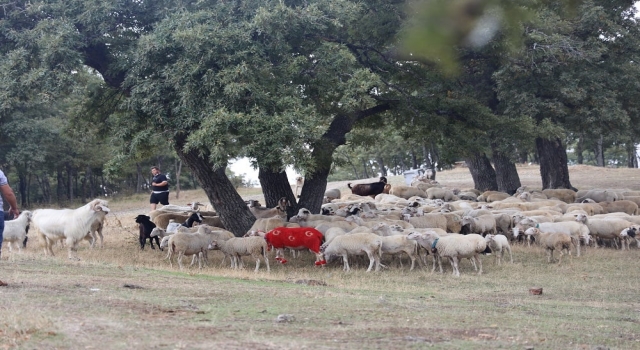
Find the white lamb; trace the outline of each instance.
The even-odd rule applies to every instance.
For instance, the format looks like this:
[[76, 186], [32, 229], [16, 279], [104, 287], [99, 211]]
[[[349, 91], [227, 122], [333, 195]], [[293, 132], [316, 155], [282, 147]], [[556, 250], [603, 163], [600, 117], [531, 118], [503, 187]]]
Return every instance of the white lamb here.
[[340, 256], [343, 258], [343, 270], [350, 271], [348, 260], [348, 255], [360, 255], [364, 253], [369, 257], [370, 263], [367, 272], [370, 272], [375, 263], [375, 270], [379, 272], [380, 266], [380, 261], [382, 242], [381, 237], [372, 233], [355, 233], [351, 234], [337, 236], [325, 247], [321, 248], [323, 259], [329, 262], [334, 258]]
[[[460, 258], [468, 258], [475, 262], [479, 267], [478, 274], [482, 274], [482, 263], [478, 255], [486, 250], [486, 241], [481, 235], [475, 234], [462, 235], [458, 234], [453, 234], [446, 236], [440, 236], [434, 232], [427, 232], [423, 233], [417, 232], [413, 232], [407, 236], [410, 239], [415, 239], [422, 238], [422, 241], [430, 247], [432, 251], [438, 254], [440, 258], [449, 258], [453, 271], [453, 276], [460, 276], [458, 265]], [[437, 259], [441, 270], [442, 272], [441, 260]]]
[[417, 246], [418, 246], [416, 241], [408, 239], [407, 236], [399, 235], [393, 235], [391, 236], [385, 236], [381, 237], [382, 243], [381, 253], [383, 254], [396, 255], [405, 253], [410, 257], [411, 263], [410, 271], [414, 270], [416, 258], [418, 255]]
[[33, 214], [29, 211], [23, 211], [17, 218], [13, 220], [5, 221], [5, 226], [3, 236], [4, 241], [8, 243], [7, 244], [9, 251], [12, 251], [12, 243], [17, 247], [19, 252], [21, 252], [23, 244], [27, 236], [27, 230]]
[[270, 270], [267, 254], [267, 250], [268, 248], [266, 240], [262, 237], [258, 236], [252, 236], [248, 237], [234, 237], [227, 240], [213, 240], [207, 249], [214, 249], [219, 248], [226, 256], [228, 255], [231, 259], [231, 268], [242, 268], [243, 266], [241, 256], [251, 255], [256, 261], [255, 273], [259, 270], [260, 262], [260, 256], [262, 256], [265, 262], [268, 273]]
[[529, 235], [535, 237], [535, 239], [547, 252], [548, 260], [549, 264], [553, 258], [553, 253], [556, 249], [560, 253], [559, 262], [560, 264], [563, 254], [563, 250], [566, 250], [571, 257], [571, 251], [570, 247], [574, 243], [570, 236], [563, 233], [553, 232], [544, 232], [537, 228], [532, 227], [525, 230], [525, 235]]
[[579, 258], [581, 254], [580, 245], [580, 241], [584, 239], [585, 244], [589, 244], [590, 239], [589, 228], [584, 224], [577, 222], [563, 222], [539, 223], [535, 220], [527, 218], [520, 221], [513, 229], [514, 238], [517, 238], [519, 234], [524, 232], [527, 229], [532, 227], [537, 228], [544, 232], [554, 232], [563, 233], [569, 235], [573, 242], [574, 246], [576, 246], [577, 255]]
[[170, 262], [170, 266], [172, 266], [172, 260], [173, 254], [177, 253], [177, 259], [180, 269], [183, 269], [182, 258], [186, 255], [193, 255], [198, 258], [199, 267], [201, 270], [205, 252], [209, 245], [213, 240], [213, 236], [205, 233], [192, 233], [178, 232], [169, 236], [168, 243], [169, 250], [168, 257]]
[[33, 212], [33, 221], [36, 227], [41, 240], [45, 243], [45, 254], [53, 254], [52, 246], [56, 241], [65, 239], [68, 247], [68, 258], [79, 260], [76, 255], [78, 243], [85, 237], [90, 230], [97, 217], [109, 212], [108, 204], [107, 200], [95, 199], [80, 208], [74, 209], [39, 209]]
[[508, 241], [507, 237], [503, 235], [496, 235], [490, 234], [485, 236], [485, 240], [488, 246], [496, 257], [497, 264], [500, 265], [502, 259], [504, 255], [504, 251], [507, 250], [509, 253], [510, 258], [510, 262], [513, 263], [511, 248]]

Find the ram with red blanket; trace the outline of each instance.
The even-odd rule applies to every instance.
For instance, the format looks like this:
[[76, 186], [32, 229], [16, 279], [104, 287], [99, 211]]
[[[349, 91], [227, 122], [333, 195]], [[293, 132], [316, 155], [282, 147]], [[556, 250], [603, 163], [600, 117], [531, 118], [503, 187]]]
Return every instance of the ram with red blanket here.
[[315, 265], [323, 265], [327, 263], [323, 258], [320, 252], [320, 246], [322, 245], [324, 238], [322, 233], [314, 228], [308, 227], [299, 227], [295, 228], [291, 227], [278, 227], [265, 234], [264, 238], [269, 246], [276, 249], [276, 260], [280, 261], [283, 264], [287, 262], [283, 255], [283, 249], [288, 248], [298, 250], [308, 249], [317, 255]]

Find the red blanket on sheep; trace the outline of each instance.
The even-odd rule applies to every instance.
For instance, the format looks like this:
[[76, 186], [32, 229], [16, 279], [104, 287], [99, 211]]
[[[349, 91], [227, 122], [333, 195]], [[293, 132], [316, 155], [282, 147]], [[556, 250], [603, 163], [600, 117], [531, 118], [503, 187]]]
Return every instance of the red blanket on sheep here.
[[[307, 248], [319, 256], [320, 252], [320, 247], [323, 240], [323, 234], [314, 228], [306, 227], [293, 228], [279, 227], [268, 232], [264, 237], [268, 245], [277, 249], [289, 248], [294, 249], [302, 249]], [[275, 258], [282, 263], [286, 263], [285, 258]], [[316, 261], [316, 265], [321, 265], [325, 263], [323, 260]]]

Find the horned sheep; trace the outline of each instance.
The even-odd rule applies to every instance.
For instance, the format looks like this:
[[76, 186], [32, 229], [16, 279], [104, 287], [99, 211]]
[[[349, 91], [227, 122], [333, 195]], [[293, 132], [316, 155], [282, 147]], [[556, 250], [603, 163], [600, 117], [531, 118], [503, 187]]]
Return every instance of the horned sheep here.
[[39, 209], [33, 212], [32, 221], [37, 228], [38, 234], [45, 245], [45, 254], [53, 254], [52, 246], [55, 241], [65, 239], [68, 247], [68, 255], [69, 259], [78, 259], [76, 255], [78, 243], [86, 236], [98, 216], [109, 212], [108, 204], [107, 200], [95, 199], [85, 205], [76, 209]]

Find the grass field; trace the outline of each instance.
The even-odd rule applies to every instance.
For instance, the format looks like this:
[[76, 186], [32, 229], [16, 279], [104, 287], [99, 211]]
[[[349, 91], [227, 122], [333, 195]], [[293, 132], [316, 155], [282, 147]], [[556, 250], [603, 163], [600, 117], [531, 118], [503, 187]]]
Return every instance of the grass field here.
[[[91, 250], [85, 242], [78, 252], [81, 262], [68, 261], [65, 249], [57, 248], [55, 257], [45, 257], [34, 234], [23, 254], [11, 253], [4, 246], [0, 269], [0, 279], [9, 285], [0, 287], [0, 349], [151, 349], [210, 348], [233, 349], [420, 349], [428, 347], [462, 349], [498, 348], [521, 349], [640, 349], [640, 250], [633, 244], [629, 252], [606, 248], [585, 248], [582, 256], [563, 260], [563, 264], [547, 264], [544, 251], [538, 247], [513, 246], [514, 263], [496, 266], [493, 256], [482, 256], [485, 274], [477, 276], [466, 259], [461, 265], [461, 278], [452, 277], [447, 264], [443, 275], [421, 267], [411, 272], [387, 261], [391, 267], [380, 272], [365, 273], [366, 263], [355, 264], [347, 274], [336, 263], [321, 269], [314, 267], [312, 255], [307, 254], [282, 266], [271, 259], [271, 272], [253, 272], [253, 264], [246, 259], [249, 269], [236, 271], [220, 265], [221, 253], [210, 253], [210, 265], [203, 269], [169, 267], [163, 252], [147, 249], [140, 251], [133, 217], [148, 210], [146, 194], [110, 202], [113, 213], [108, 215], [104, 248]], [[609, 169], [580, 166], [570, 168], [572, 184], [579, 188], [619, 188], [640, 189], [639, 169]], [[466, 168], [438, 173], [438, 181], [447, 186], [465, 188], [474, 186]], [[536, 166], [518, 168], [523, 184], [540, 188]], [[207, 199], [201, 191], [187, 191], [175, 204]], [[543, 287], [543, 295], [529, 295], [531, 287]], [[243, 196], [259, 197], [259, 190], [243, 191]], [[346, 188], [346, 183], [331, 183], [329, 187]], [[390, 177], [391, 183], [402, 183], [402, 177]], [[276, 322], [279, 315], [289, 322]]]

